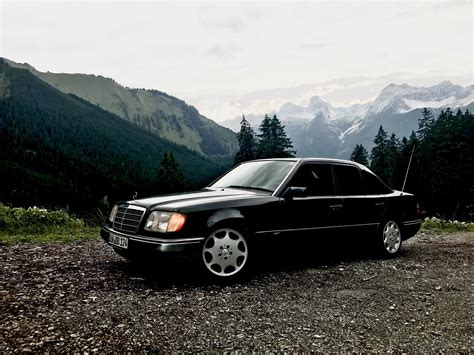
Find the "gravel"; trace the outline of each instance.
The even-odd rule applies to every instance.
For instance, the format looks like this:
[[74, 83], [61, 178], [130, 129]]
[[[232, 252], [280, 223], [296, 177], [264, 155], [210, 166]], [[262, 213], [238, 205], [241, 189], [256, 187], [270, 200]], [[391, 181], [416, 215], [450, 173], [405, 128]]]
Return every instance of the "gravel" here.
[[473, 278], [472, 262], [474, 233], [439, 235], [422, 233], [405, 243], [399, 258], [382, 260], [371, 257], [362, 250], [334, 248], [301, 254], [299, 250], [272, 251], [266, 261], [258, 264], [246, 278], [236, 283], [221, 285], [209, 281], [198, 269], [192, 260], [171, 260], [154, 264], [135, 265], [121, 258], [99, 239], [67, 244], [22, 244], [11, 246], [0, 246], [0, 297], [0, 351], [66, 352], [77, 351], [95, 352], [100, 351], [290, 351], [383, 352], [446, 351], [472, 352]]

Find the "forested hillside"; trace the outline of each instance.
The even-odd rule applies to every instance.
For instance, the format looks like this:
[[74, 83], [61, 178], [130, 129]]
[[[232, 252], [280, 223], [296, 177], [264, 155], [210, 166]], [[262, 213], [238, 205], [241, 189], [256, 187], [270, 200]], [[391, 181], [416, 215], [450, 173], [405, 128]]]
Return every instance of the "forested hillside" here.
[[236, 153], [236, 134], [229, 129], [221, 126], [200, 114], [196, 108], [177, 98], [157, 90], [133, 89], [121, 85], [112, 79], [98, 75], [84, 74], [76, 74], [41, 72], [27, 64], [21, 64], [6, 60], [11, 66], [27, 70], [42, 80], [66, 94], [73, 94], [101, 108], [143, 128], [157, 136], [186, 147], [208, 157], [229, 159]]
[[[404, 191], [414, 193], [427, 215], [453, 219], [471, 220], [474, 216], [474, 115], [468, 110], [463, 111], [457, 110], [455, 114], [450, 108], [441, 111], [437, 116], [429, 109], [420, 110], [418, 120], [418, 130], [407, 137], [400, 138], [380, 125], [374, 140], [375, 145], [370, 154], [370, 168], [392, 187], [398, 190], [402, 189], [408, 165], [413, 151], [413, 156]], [[362, 145], [357, 145], [350, 158], [366, 165], [369, 157], [366, 151]]]
[[66, 95], [33, 75], [29, 71], [12, 67], [0, 59], [0, 178], [2, 182], [0, 193], [0, 201], [17, 205], [56, 207], [68, 206], [73, 210], [85, 210], [123, 198], [130, 199], [135, 191], [141, 196], [167, 191], [159, 183], [157, 177], [160, 161], [167, 151], [173, 153], [191, 187], [201, 186], [211, 180], [225, 169], [225, 161], [211, 161], [197, 153], [158, 137], [84, 100], [72, 95]]

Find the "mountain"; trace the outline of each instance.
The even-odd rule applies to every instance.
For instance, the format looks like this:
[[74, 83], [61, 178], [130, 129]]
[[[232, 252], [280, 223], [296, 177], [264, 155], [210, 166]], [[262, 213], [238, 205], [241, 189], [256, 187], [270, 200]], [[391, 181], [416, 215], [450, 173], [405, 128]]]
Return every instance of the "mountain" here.
[[[357, 104], [362, 104], [373, 101], [380, 92], [391, 83], [407, 83], [419, 87], [428, 87], [446, 80], [447, 76], [443, 74], [427, 73], [416, 73], [398, 72], [380, 76], [359, 76], [340, 78], [319, 82], [310, 82], [295, 86], [266, 89], [241, 93], [233, 91], [226, 92], [221, 89], [218, 93], [214, 92], [181, 91], [179, 96], [198, 108], [202, 114], [215, 120], [220, 123], [233, 117], [239, 116], [243, 113], [247, 115], [254, 114], [262, 116], [266, 113], [277, 110], [287, 103], [291, 103], [298, 106], [306, 107], [313, 96], [317, 96], [330, 103], [334, 107], [347, 107]], [[449, 77], [453, 82], [465, 85], [472, 85], [472, 72], [468, 70], [465, 74]], [[311, 78], [310, 71], [307, 78]]]
[[448, 107], [457, 107], [464, 106], [474, 101], [474, 85], [465, 87], [456, 85], [449, 81], [444, 81], [436, 85], [429, 87], [416, 87], [405, 84], [399, 85], [392, 84], [384, 88], [370, 107], [370, 112], [375, 113], [387, 110], [394, 112], [406, 112], [413, 109], [427, 107], [433, 108]]
[[234, 133], [200, 114], [196, 108], [187, 104], [183, 101], [158, 90], [133, 89], [122, 86], [113, 80], [99, 75], [40, 72], [28, 64], [21, 64], [6, 60], [11, 66], [27, 70], [42, 80], [66, 94], [73, 94], [118, 116], [143, 128], [159, 137], [163, 138], [209, 157], [218, 157], [227, 158], [234, 155], [237, 148], [236, 137]]
[[[473, 107], [474, 97], [474, 85], [466, 86], [456, 85], [449, 81], [444, 81], [436, 85], [425, 87], [418, 87], [405, 84], [399, 85], [391, 84], [383, 88], [375, 100], [362, 104], [356, 104], [348, 106], [335, 107], [318, 96], [313, 96], [306, 107], [289, 102], [282, 105], [278, 110], [274, 111], [286, 126], [287, 134], [293, 141], [298, 156], [306, 157], [311, 156], [333, 157], [348, 158], [356, 144], [363, 144], [369, 151], [373, 146], [373, 140], [381, 124], [388, 133], [395, 133], [398, 137], [409, 136], [412, 130], [416, 131], [422, 108], [426, 107], [431, 109], [436, 117], [443, 108], [449, 107], [453, 109], [469, 107]], [[234, 130], [238, 130], [240, 119], [236, 118], [221, 123]], [[257, 128], [263, 116], [252, 114], [246, 117]]]
[[198, 153], [159, 137], [97, 106], [74, 95], [64, 93], [32, 74], [30, 70], [15, 68], [0, 59], [0, 178], [2, 185], [0, 192], [0, 201], [27, 206], [37, 205], [55, 207], [67, 207], [77, 210], [95, 207], [105, 200], [112, 202], [118, 199], [129, 199], [136, 190], [141, 197], [167, 190], [157, 182], [157, 172], [164, 152], [172, 152], [192, 187], [202, 186], [223, 172], [226, 167], [215, 160], [211, 160]]

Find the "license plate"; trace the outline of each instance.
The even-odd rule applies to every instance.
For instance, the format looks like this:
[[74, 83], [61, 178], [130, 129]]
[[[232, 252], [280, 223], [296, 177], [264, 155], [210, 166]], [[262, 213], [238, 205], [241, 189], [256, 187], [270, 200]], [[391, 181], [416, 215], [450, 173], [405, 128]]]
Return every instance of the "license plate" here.
[[125, 249], [128, 249], [128, 238], [120, 236], [114, 234], [110, 234], [109, 239], [109, 243], [114, 246]]

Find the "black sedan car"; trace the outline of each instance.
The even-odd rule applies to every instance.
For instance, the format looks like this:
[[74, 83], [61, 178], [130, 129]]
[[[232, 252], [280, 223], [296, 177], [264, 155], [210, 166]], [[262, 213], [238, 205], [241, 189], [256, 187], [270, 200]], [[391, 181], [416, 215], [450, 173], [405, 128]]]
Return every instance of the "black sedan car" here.
[[188, 254], [197, 256], [204, 269], [213, 276], [225, 278], [240, 274], [247, 268], [249, 258], [258, 258], [259, 249], [252, 247], [260, 241], [279, 243], [283, 240], [297, 243], [300, 237], [315, 241], [342, 236], [370, 241], [383, 254], [390, 256], [397, 254], [403, 241], [415, 235], [421, 224], [417, 203], [412, 194], [393, 190], [387, 186], [365, 166], [350, 161], [314, 158], [294, 159], [288, 158], [249, 161], [238, 165], [205, 188], [199, 191], [120, 202], [114, 206], [109, 219], [101, 229], [101, 237], [121, 255], [132, 260], [162, 253], [176, 254]]

